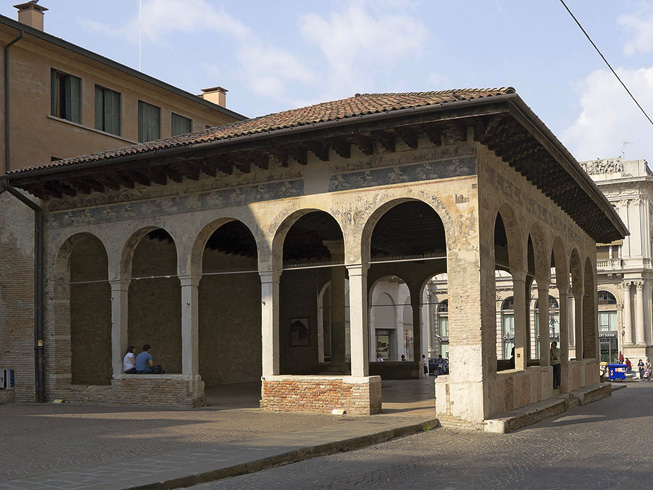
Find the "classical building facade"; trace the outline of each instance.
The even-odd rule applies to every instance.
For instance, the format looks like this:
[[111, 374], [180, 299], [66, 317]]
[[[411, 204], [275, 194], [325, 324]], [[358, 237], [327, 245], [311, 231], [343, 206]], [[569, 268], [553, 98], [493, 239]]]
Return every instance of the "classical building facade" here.
[[[411, 318], [402, 317], [405, 325], [423, 325], [425, 287], [434, 276], [447, 274], [447, 314], [450, 375], [436, 379], [436, 411], [478, 425], [489, 417], [554, 396], [548, 355], [539, 357], [526, 319], [531, 315], [528, 291], [535, 280], [539, 302], [549, 304], [551, 269], [555, 268], [561, 326], [573, 315], [577, 348], [573, 359], [569, 354], [569, 328], [561, 328], [563, 393], [598, 383], [599, 339], [596, 314], [596, 244], [623, 239], [627, 231], [612, 207], [575, 160], [511, 88], [395, 94], [365, 94], [132, 147], [58, 161], [40, 168], [12, 171], [1, 178], [3, 206], [30, 206], [43, 222], [32, 234], [26, 223], [14, 225], [2, 243], [12, 263], [36, 259], [35, 372], [23, 371], [15, 395], [23, 401], [36, 396], [97, 402], [202, 405], [205, 385], [262, 380], [261, 405], [264, 409], [328, 411], [338, 407], [355, 414], [378, 413], [381, 408], [381, 378], [373, 370], [404, 370], [414, 378], [420, 374], [417, 360], [393, 363], [372, 362], [384, 334], [390, 357], [400, 348], [396, 336], [409, 340], [413, 353], [425, 352], [422, 328], [411, 328], [412, 335], [370, 332], [369, 306], [375, 285], [395, 282], [405, 287], [401, 301], [411, 302]], [[500, 370], [496, 326], [496, 271], [510, 273], [513, 283], [515, 369]], [[167, 374], [148, 376], [124, 375], [121, 360], [127, 346], [148, 342]], [[539, 309], [539, 343], [549, 345], [549, 307]], [[18, 346], [0, 360], [9, 366], [32, 354], [31, 345]], [[22, 312], [11, 302], [0, 306], [4, 332]], [[3, 295], [17, 287], [5, 268], [0, 277]], [[21, 337], [30, 338], [33, 332], [22, 327]]]
[[652, 246], [653, 200], [653, 175], [645, 160], [623, 161], [619, 158], [581, 162], [582, 166], [606, 196], [630, 231], [626, 239], [597, 244], [598, 298], [599, 309], [598, 318], [602, 357], [611, 361], [616, 360], [620, 351], [635, 364], [641, 359], [653, 357], [652, 303], [653, 285]]
[[244, 119], [244, 117], [224, 107], [225, 90], [219, 87], [208, 89], [199, 97], [56, 37], [43, 31], [45, 7], [35, 1], [18, 5], [18, 22], [0, 15], [0, 41], [2, 45], [3, 71], [2, 89], [4, 96], [0, 113], [0, 126], [3, 136], [0, 140], [0, 173], [84, 154], [93, 153], [189, 132]]

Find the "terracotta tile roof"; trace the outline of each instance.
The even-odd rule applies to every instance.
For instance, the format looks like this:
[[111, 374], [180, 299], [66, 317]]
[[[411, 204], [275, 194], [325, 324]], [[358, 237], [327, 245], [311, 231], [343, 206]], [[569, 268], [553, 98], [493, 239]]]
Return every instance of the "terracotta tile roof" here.
[[181, 147], [284, 129], [311, 125], [317, 123], [340, 120], [355, 117], [431, 105], [439, 105], [455, 102], [511, 94], [515, 94], [515, 89], [511, 87], [485, 89], [461, 89], [442, 91], [399, 93], [359, 94], [345, 99], [323, 103], [236, 122], [174, 137], [102, 152], [65, 159], [42, 165], [29, 167], [11, 172], [16, 174], [36, 169], [61, 167], [139, 154], [143, 154], [160, 150]]

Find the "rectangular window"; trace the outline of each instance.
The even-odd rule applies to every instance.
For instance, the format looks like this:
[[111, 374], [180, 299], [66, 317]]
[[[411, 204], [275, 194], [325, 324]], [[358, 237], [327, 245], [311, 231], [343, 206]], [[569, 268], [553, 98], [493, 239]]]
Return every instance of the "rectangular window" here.
[[192, 123], [191, 119], [172, 113], [171, 128], [171, 135], [174, 136], [190, 133], [192, 130]]
[[599, 330], [600, 332], [617, 331], [617, 311], [599, 311], [598, 316]]
[[81, 123], [81, 79], [77, 77], [60, 72], [56, 70], [51, 70], [51, 115], [77, 123]]
[[161, 135], [160, 130], [160, 108], [141, 101], [138, 102], [138, 115], [139, 119], [138, 122], [139, 142], [145, 142], [160, 139]]
[[116, 135], [120, 135], [121, 131], [121, 95], [116, 92], [96, 85], [95, 90], [95, 128]]
[[448, 318], [447, 316], [439, 316], [438, 319], [438, 326], [439, 336], [442, 337], [449, 337]]

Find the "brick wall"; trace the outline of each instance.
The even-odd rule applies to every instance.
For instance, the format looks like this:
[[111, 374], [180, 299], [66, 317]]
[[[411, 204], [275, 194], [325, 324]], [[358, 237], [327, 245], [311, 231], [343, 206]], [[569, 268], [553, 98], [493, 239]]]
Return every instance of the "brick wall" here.
[[34, 402], [34, 343], [33, 246], [34, 215], [30, 209], [5, 192], [0, 198], [0, 367], [15, 369], [15, 400], [19, 402]]
[[201, 381], [180, 375], [169, 375], [126, 375], [117, 377], [112, 380], [111, 386], [71, 386], [58, 390], [56, 396], [66, 402], [77, 403], [90, 403], [114, 406], [134, 405], [158, 407], [163, 406], [167, 407], [190, 408], [204, 405], [204, 385]]
[[279, 376], [272, 379], [267, 378], [263, 381], [261, 406], [264, 410], [273, 411], [296, 411], [330, 413], [335, 409], [342, 409], [353, 415], [369, 415], [381, 412], [381, 377], [356, 378], [342, 377], [321, 377]]
[[[261, 287], [259, 274], [255, 272], [246, 274], [212, 275], [203, 276], [199, 284], [199, 372], [207, 386], [226, 383], [236, 383], [260, 380], [262, 368], [261, 311]], [[239, 256], [208, 249], [204, 253], [203, 272], [214, 272], [228, 270], [258, 270], [256, 257]]]

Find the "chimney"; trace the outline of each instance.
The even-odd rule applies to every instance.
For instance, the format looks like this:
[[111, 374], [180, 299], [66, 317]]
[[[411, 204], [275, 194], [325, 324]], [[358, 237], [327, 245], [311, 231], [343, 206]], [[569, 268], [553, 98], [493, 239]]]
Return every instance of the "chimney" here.
[[203, 94], [200, 94], [200, 97], [206, 100], [218, 105], [226, 108], [226, 94], [228, 90], [218, 86], [213, 88], [202, 89]]
[[39, 0], [31, 0], [33, 1], [13, 6], [18, 9], [18, 21], [22, 23], [38, 30], [43, 31], [44, 19], [44, 12], [48, 10], [47, 8], [37, 5]]

